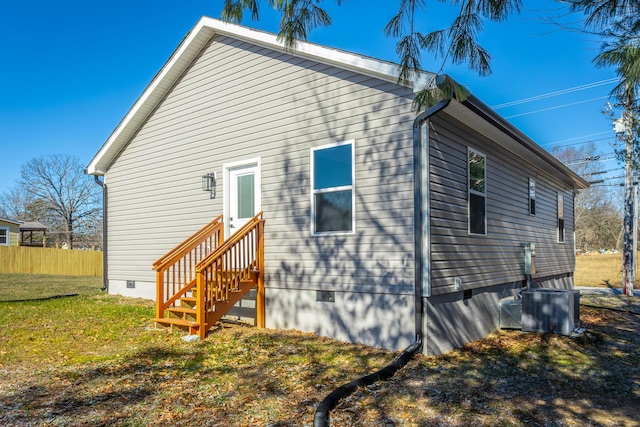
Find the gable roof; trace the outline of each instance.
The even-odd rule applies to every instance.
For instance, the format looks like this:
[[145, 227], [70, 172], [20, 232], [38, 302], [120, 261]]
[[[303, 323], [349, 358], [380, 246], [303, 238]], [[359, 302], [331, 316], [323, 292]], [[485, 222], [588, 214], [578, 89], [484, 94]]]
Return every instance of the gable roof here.
[[[202, 50], [214, 35], [224, 35], [280, 51], [285, 51], [291, 54], [385, 80], [394, 83], [398, 83], [398, 68], [397, 64], [318, 45], [313, 43], [298, 41], [294, 50], [288, 49], [278, 40], [277, 35], [221, 21], [203, 16], [186, 36], [172, 55], [134, 104], [86, 168], [86, 173], [93, 175], [104, 175], [107, 169], [115, 158]], [[424, 72], [416, 75], [406, 85], [416, 91], [423, 88], [435, 74]]]
[[0, 222], [10, 223], [12, 224], [19, 225], [23, 223], [21, 221], [13, 220], [5, 218], [0, 217]]
[[[227, 36], [290, 54], [352, 71], [398, 84], [398, 65], [393, 63], [307, 42], [298, 41], [294, 50], [287, 49], [274, 34], [220, 21], [209, 17], [202, 17], [185, 37], [162, 68], [156, 75], [88, 165], [85, 173], [99, 176], [104, 175], [111, 164], [162, 100], [209, 42], [216, 35]], [[587, 188], [588, 183], [498, 114], [474, 96], [469, 96], [464, 102], [453, 100], [442, 109], [490, 138], [506, 149], [553, 175], [561, 177], [562, 181], [576, 189]], [[414, 75], [412, 79], [403, 84], [417, 92], [433, 81], [434, 73], [423, 72]]]

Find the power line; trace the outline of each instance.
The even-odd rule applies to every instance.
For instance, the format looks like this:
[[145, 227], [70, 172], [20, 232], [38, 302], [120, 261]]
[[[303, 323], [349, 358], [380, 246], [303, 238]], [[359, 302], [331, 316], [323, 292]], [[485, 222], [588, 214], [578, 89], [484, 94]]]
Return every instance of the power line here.
[[[587, 175], [591, 176], [594, 175], [599, 175], [608, 173], [616, 171], [620, 171], [624, 169], [625, 168], [619, 167], [617, 168], [601, 171], [584, 173]], [[609, 178], [604, 178], [607, 179], [611, 179]]]
[[616, 157], [615, 153], [607, 153], [605, 154], [590, 156], [584, 159], [576, 160], [566, 164], [567, 166], [571, 166], [585, 163], [590, 162], [604, 161], [609, 160], [616, 159]]
[[597, 100], [609, 98], [608, 94], [607, 96], [598, 97], [586, 100], [565, 104], [529, 112], [521, 113], [505, 117], [505, 119], [508, 119], [536, 113], [548, 111], [552, 110], [566, 107], [585, 103], [590, 102]]
[[572, 146], [598, 142], [600, 141], [613, 140], [615, 141], [615, 136], [611, 136], [613, 137], [609, 137], [596, 139], [584, 141], [568, 144], [560, 145], [550, 145], [546, 144], [544, 145], [549, 147], [547, 148], [560, 148]]
[[590, 187], [624, 187], [624, 183], [616, 183], [612, 184], [607, 184], [593, 185]]
[[611, 132], [609, 129], [608, 131], [604, 131], [590, 134], [576, 137], [569, 138], [548, 143], [544, 144], [543, 146], [566, 142], [578, 139], [590, 137], [609, 133]]
[[[536, 101], [589, 89], [618, 82], [619, 78], [611, 78], [569, 88], [530, 97], [493, 106], [492, 109], [499, 109]], [[613, 141], [615, 144], [616, 138], [612, 136], [560, 145], [555, 145], [562, 142], [566, 142], [593, 136], [607, 134], [612, 131], [605, 131], [583, 136], [571, 138], [544, 144], [547, 149], [573, 146], [604, 141]], [[608, 95], [580, 101], [558, 105], [533, 111], [515, 114], [503, 118], [508, 119], [568, 107], [604, 99], [611, 98]], [[592, 157], [581, 162], [572, 163], [573, 165], [592, 161], [606, 161], [615, 160], [616, 156], [608, 157], [602, 157], [610, 154], [606, 154]]]
[[499, 109], [521, 104], [535, 101], [552, 97], [566, 94], [578, 91], [589, 89], [596, 87], [613, 83], [620, 81], [618, 78], [610, 78], [612, 79], [603, 80], [574, 87], [527, 98], [496, 105], [490, 108], [495, 109]]

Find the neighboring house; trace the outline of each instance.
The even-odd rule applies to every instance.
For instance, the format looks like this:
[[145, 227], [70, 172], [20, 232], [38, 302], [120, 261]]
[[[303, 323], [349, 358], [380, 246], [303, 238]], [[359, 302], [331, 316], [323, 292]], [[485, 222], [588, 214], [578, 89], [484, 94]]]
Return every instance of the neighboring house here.
[[[275, 35], [203, 17], [193, 28], [89, 164], [86, 173], [103, 177], [106, 197], [107, 283], [110, 293], [155, 299], [157, 281], [150, 265], [220, 213], [224, 215], [225, 237], [257, 212], [264, 211], [264, 265], [260, 274], [264, 281], [266, 327], [313, 331], [321, 335], [392, 349], [402, 348], [421, 337], [426, 352], [433, 355], [485, 336], [498, 326], [498, 300], [526, 286], [524, 243], [536, 244], [536, 281], [546, 287], [572, 288], [574, 266], [574, 194], [588, 184], [473, 96], [462, 102], [451, 100], [418, 115], [411, 106], [415, 95], [431, 75], [426, 72], [405, 85], [397, 83], [397, 65], [301, 41], [293, 51], [285, 49]], [[207, 183], [211, 192], [202, 192], [201, 180], [208, 175]]]
[[0, 218], [0, 246], [19, 246], [19, 229], [21, 222], [4, 218]]

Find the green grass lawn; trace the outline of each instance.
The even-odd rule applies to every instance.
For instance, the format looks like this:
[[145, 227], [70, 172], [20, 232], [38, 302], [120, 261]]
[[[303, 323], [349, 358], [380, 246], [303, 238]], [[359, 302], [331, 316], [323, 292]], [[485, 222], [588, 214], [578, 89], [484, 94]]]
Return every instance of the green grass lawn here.
[[[337, 386], [387, 365], [397, 354], [379, 349], [345, 343], [295, 331], [267, 330], [224, 324], [213, 329], [206, 340], [190, 344], [181, 339], [181, 333], [152, 329], [153, 303], [144, 300], [118, 297], [88, 290], [77, 297], [21, 302], [0, 302], [0, 425], [29, 426], [311, 426], [316, 405]], [[359, 390], [332, 410], [332, 426], [538, 426], [637, 426], [637, 403], [640, 398], [640, 374], [636, 358], [640, 351], [640, 319], [628, 313], [583, 307], [581, 317], [588, 331], [577, 339], [549, 334], [523, 334], [517, 331], [499, 331], [480, 341], [438, 357], [418, 356], [392, 379]], [[0, 289], [5, 289], [5, 282], [29, 282], [0, 274]], [[37, 276], [43, 287], [49, 287], [49, 276]]]
[[[587, 255], [578, 255], [576, 259], [575, 286], [604, 287], [608, 287], [621, 288], [622, 272], [622, 253], [612, 254], [602, 254], [592, 253]], [[636, 289], [640, 288], [640, 275], [637, 274], [635, 285]]]
[[0, 301], [9, 301], [44, 298], [60, 295], [75, 293], [82, 295], [92, 295], [97, 294], [102, 286], [102, 277], [88, 277], [66, 276], [15, 274], [10, 274], [2, 273], [0, 276]]
[[576, 257], [575, 286], [615, 287], [620, 288], [622, 275], [621, 273], [622, 263], [622, 254], [600, 254], [595, 253], [586, 255], [580, 255]]

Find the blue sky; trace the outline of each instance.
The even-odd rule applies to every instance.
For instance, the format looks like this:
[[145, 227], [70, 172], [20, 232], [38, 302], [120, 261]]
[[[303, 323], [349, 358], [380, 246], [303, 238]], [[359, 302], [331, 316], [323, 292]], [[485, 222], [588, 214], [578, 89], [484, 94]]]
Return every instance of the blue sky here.
[[[186, 34], [202, 15], [219, 17], [222, 1], [208, 0], [69, 0], [53, 1], [35, 0], [22, 2], [5, 0], [0, 11], [0, 31], [3, 59], [0, 69], [0, 145], [3, 161], [0, 167], [0, 193], [12, 187], [19, 178], [21, 166], [31, 158], [63, 153], [77, 156], [84, 166], [88, 163]], [[603, 83], [615, 77], [613, 70], [595, 68], [591, 62], [601, 44], [592, 36], [562, 30], [541, 20], [542, 16], [559, 16], [562, 12], [557, 1], [525, 1], [525, 11], [504, 23], [488, 23], [480, 39], [491, 54], [493, 75], [481, 78], [463, 66], [446, 66], [445, 70], [489, 106], [501, 104], [595, 83], [595, 87], [496, 110], [543, 147], [596, 141], [602, 154], [612, 153], [613, 136], [611, 122], [601, 112], [613, 83]], [[339, 8], [327, 0], [334, 22], [331, 28], [317, 30], [309, 37], [312, 42], [392, 61], [396, 60], [395, 41], [383, 35], [382, 29], [395, 10], [397, 2], [390, 0], [371, 1], [349, 0]], [[434, 29], [446, 26], [455, 10], [434, 0], [429, 0], [427, 12], [420, 19], [420, 25]], [[264, 2], [259, 23], [246, 19], [246, 26], [277, 32], [277, 17]], [[425, 70], [437, 71], [442, 63], [425, 55], [422, 65]], [[614, 161], [603, 164], [606, 169], [617, 168]], [[568, 22], [579, 17], [562, 18]]]

